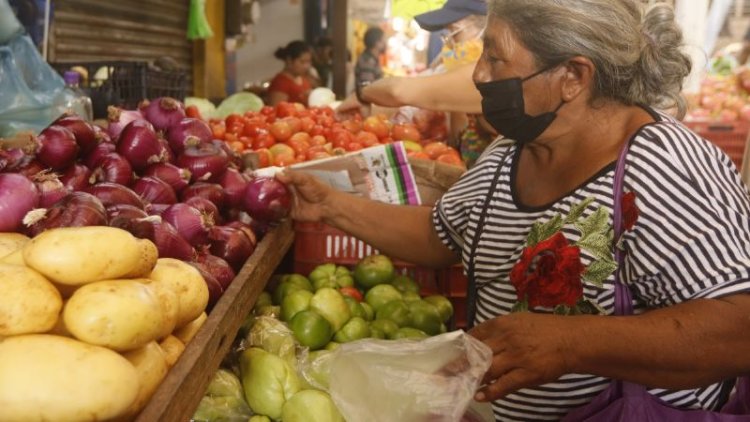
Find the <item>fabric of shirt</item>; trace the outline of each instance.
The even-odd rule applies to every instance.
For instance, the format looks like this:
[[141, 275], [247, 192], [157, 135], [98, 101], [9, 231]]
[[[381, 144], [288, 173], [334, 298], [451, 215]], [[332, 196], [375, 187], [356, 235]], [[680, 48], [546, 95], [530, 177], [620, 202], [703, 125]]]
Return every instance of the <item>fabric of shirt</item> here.
[[383, 72], [377, 57], [368, 51], [364, 51], [358, 58], [355, 68], [355, 79], [357, 84], [364, 82], [372, 82], [381, 79], [383, 76]]
[[300, 78], [301, 82], [299, 83], [291, 76], [284, 72], [279, 72], [272, 80], [268, 88], [268, 92], [283, 92], [288, 96], [287, 102], [298, 102], [307, 105], [308, 97], [311, 90], [311, 85], [309, 80], [304, 77]]
[[[750, 291], [750, 203], [748, 192], [731, 160], [715, 146], [678, 123], [670, 124], [648, 124], [631, 139], [631, 147], [626, 159], [625, 192], [636, 192], [639, 217], [632, 231], [625, 232], [623, 245], [626, 255], [620, 274], [631, 290], [636, 314], [648, 309], [662, 308], [693, 299], [721, 297]], [[434, 224], [443, 242], [460, 255], [466, 268], [481, 211], [488, 200], [488, 212], [474, 258], [477, 289], [477, 323], [508, 314], [518, 299], [508, 273], [518, 261], [533, 223], [547, 221], [557, 214], [567, 215], [571, 207], [590, 197], [595, 199], [583, 213], [584, 217], [603, 206], [612, 220], [614, 163], [606, 166], [577, 188], [550, 205], [538, 207], [525, 206], [516, 199], [514, 178], [520, 150], [514, 143], [504, 143], [491, 149], [436, 205], [433, 211]], [[536, 387], [522, 389], [492, 404], [498, 421], [527, 421], [558, 420], [572, 409], [586, 404], [609, 384], [610, 379], [584, 374], [567, 374], [554, 382]], [[679, 408], [716, 409], [724, 382], [681, 392], [652, 388], [651, 393]], [[600, 287], [584, 282], [584, 296], [598, 304], [608, 315], [614, 313], [614, 273]], [[580, 232], [570, 224], [561, 229], [571, 244], [579, 239]], [[587, 266], [596, 258], [581, 248], [580, 261]], [[487, 198], [493, 178], [498, 171], [500, 178], [494, 196]], [[665, 120], [669, 118], [653, 113], [656, 118]]]

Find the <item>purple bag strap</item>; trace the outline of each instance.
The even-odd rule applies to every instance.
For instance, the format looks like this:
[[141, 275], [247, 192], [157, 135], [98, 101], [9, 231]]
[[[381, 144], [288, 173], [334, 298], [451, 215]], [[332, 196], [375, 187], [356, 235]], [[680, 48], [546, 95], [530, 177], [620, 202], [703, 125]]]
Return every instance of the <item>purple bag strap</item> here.
[[614, 179], [614, 223], [613, 221], [615, 245], [614, 249], [617, 265], [617, 270], [615, 270], [615, 315], [629, 315], [633, 313], [632, 298], [630, 291], [620, 278], [620, 270], [622, 269], [624, 258], [624, 254], [622, 250], [617, 244], [623, 232], [622, 209], [622, 200], [624, 193], [624, 179], [626, 160], [632, 138], [636, 132], [627, 138], [620, 151], [616, 165]]

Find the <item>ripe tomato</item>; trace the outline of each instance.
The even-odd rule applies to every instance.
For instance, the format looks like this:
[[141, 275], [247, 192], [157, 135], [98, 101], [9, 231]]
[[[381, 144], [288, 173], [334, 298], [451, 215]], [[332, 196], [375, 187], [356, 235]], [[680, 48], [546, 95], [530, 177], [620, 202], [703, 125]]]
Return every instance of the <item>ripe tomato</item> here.
[[346, 151], [352, 152], [353, 151], [358, 151], [362, 149], [363, 149], [363, 145], [357, 142], [351, 142], [345, 147]]
[[305, 132], [310, 133], [312, 129], [315, 125], [316, 124], [314, 120], [310, 117], [304, 117], [300, 119], [301, 121], [302, 126], [301, 130]]
[[449, 152], [439, 155], [435, 161], [464, 168], [464, 164], [460, 157], [455, 154]]
[[191, 105], [186, 107], [185, 112], [187, 117], [193, 118], [202, 119], [199, 109], [194, 105]]
[[377, 117], [371, 116], [364, 120], [363, 126], [363, 130], [372, 133], [379, 139], [384, 138], [389, 135], [389, 130], [387, 125], [381, 120]]
[[259, 168], [263, 168], [267, 167], [271, 164], [272, 160], [272, 155], [269, 150], [265, 148], [261, 148], [254, 151], [254, 152], [258, 158]]
[[345, 287], [340, 287], [339, 292], [343, 295], [351, 297], [354, 299], [358, 302], [362, 302], [364, 298], [363, 297], [362, 293], [356, 288], [354, 287], [349, 286]]
[[275, 109], [277, 118], [280, 118], [296, 116], [297, 112], [297, 107], [293, 103], [285, 102], [280, 102]]
[[429, 160], [431, 160], [429, 156], [423, 152], [419, 151], [411, 151], [407, 153], [407, 157], [410, 158]]
[[313, 146], [326, 145], [327, 141], [325, 137], [320, 135], [316, 135], [311, 137], [310, 144]]
[[280, 154], [278, 155], [274, 155], [273, 160], [273, 164], [276, 166], [283, 167], [298, 163], [295, 156], [291, 154]]
[[427, 144], [423, 148], [423, 152], [428, 155], [431, 159], [435, 160], [441, 155], [448, 152], [449, 148], [445, 143], [439, 142], [432, 142]]
[[269, 131], [276, 141], [283, 142], [287, 140], [291, 137], [293, 133], [291, 128], [288, 122], [281, 120], [275, 122], [270, 126]]
[[345, 130], [339, 130], [333, 132], [331, 138], [329, 138], [335, 149], [337, 147], [342, 148], [346, 148], [346, 146], [354, 140], [353, 135], [349, 132]]
[[325, 153], [326, 155], [330, 155], [329, 154], [325, 147], [321, 145], [322, 146], [312, 146], [307, 150], [306, 155], [306, 156], [308, 160], [312, 160], [316, 154]]
[[211, 124], [212, 136], [215, 139], [224, 140], [226, 132], [226, 130], [225, 126], [223, 122], [219, 123]]
[[228, 143], [238, 142], [239, 141], [238, 136], [234, 133], [226, 133], [225, 137], [225, 141]]
[[364, 147], [371, 147], [379, 144], [378, 138], [375, 134], [368, 131], [361, 131], [356, 135], [355, 140], [356, 142], [361, 144]]
[[393, 139], [399, 141], [407, 140], [419, 142], [421, 140], [421, 136], [418, 130], [414, 125], [406, 124], [398, 124], [394, 126], [392, 132]]
[[296, 117], [290, 117], [284, 119], [292, 130], [292, 133], [296, 133], [302, 131], [302, 120]]
[[240, 141], [233, 141], [235, 142], [230, 142], [229, 145], [233, 150], [237, 152], [241, 152], [245, 150], [245, 144]]
[[350, 132], [350, 133], [355, 134], [359, 133], [362, 128], [362, 123], [357, 120], [352, 119], [342, 122], [343, 127]]
[[313, 125], [309, 131], [306, 131], [312, 136], [314, 136], [323, 135], [323, 134], [325, 130], [323, 126], [316, 124], [314, 125]]
[[230, 114], [225, 120], [226, 127], [232, 127], [238, 124], [240, 125], [244, 125], [243, 117], [237, 114]]
[[275, 144], [276, 142], [272, 136], [268, 133], [260, 133], [256, 138], [252, 140], [252, 149], [257, 150], [267, 148], [269, 148]]
[[[310, 147], [310, 143], [302, 138], [291, 138], [285, 143], [291, 147], [292, 147], [297, 155], [306, 153], [306, 152]], [[300, 132], [303, 133], [305, 132]]]

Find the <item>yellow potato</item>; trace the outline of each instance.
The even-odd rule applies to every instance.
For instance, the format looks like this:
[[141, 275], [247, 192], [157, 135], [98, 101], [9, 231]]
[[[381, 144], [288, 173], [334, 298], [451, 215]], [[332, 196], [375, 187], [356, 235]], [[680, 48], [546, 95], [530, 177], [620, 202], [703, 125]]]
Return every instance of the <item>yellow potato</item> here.
[[179, 303], [179, 310], [175, 327], [179, 328], [196, 319], [205, 309], [208, 302], [209, 295], [207, 286], [199, 271], [190, 265], [180, 260], [168, 258], [162, 258], [157, 261], [156, 265], [148, 278], [157, 283], [165, 284], [177, 295]]
[[160, 346], [164, 352], [166, 357], [167, 363], [170, 368], [175, 364], [185, 349], [185, 346], [179, 339], [172, 335], [169, 335], [160, 342]]
[[82, 285], [97, 281], [110, 279], [142, 277], [150, 272], [158, 256], [155, 245], [151, 241], [138, 239], [126, 231], [110, 227], [94, 226], [96, 227], [76, 227], [47, 230], [31, 240], [23, 249], [23, 258], [26, 265], [38, 271], [54, 282], [69, 285]]
[[172, 290], [170, 286], [165, 283], [158, 283], [145, 279], [141, 279], [138, 281], [147, 281], [149, 286], [154, 292], [156, 294], [162, 309], [164, 320], [161, 330], [157, 338], [162, 339], [171, 334], [171, 332], [175, 329], [179, 312], [179, 299], [176, 293]]
[[23, 249], [19, 249], [1, 258], [0, 259], [0, 263], [15, 265], [25, 266], [26, 265], [23, 258]]
[[161, 332], [164, 324], [164, 317], [158, 296], [148, 285], [132, 280], [108, 280], [88, 284], [78, 289], [68, 301], [63, 312], [65, 327], [78, 339], [88, 343], [107, 347], [117, 351], [126, 351], [139, 348], [156, 339]]
[[49, 281], [40, 274], [33, 270], [24, 266], [0, 264], [0, 334], [5, 336], [36, 333], [43, 333], [51, 329], [55, 325], [62, 307], [62, 299], [60, 294]]
[[3, 258], [12, 253], [23, 248], [23, 247], [30, 239], [26, 236], [21, 234], [15, 233], [0, 233], [0, 259]]
[[156, 342], [150, 342], [144, 347], [122, 354], [135, 368], [138, 375], [140, 388], [136, 399], [126, 413], [128, 415], [135, 415], [143, 409], [166, 375], [169, 370], [166, 357], [164, 352]]
[[176, 330], [173, 334], [176, 337], [184, 344], [187, 345], [193, 338], [206, 321], [207, 319], [207, 315], [204, 311], [199, 317], [182, 327]]
[[106, 348], [90, 345], [68, 338], [42, 334], [9, 337], [0, 343], [0, 420], [6, 422], [77, 421], [81, 422], [106, 420], [122, 414], [135, 400], [138, 394], [139, 382], [136, 370], [125, 358]]

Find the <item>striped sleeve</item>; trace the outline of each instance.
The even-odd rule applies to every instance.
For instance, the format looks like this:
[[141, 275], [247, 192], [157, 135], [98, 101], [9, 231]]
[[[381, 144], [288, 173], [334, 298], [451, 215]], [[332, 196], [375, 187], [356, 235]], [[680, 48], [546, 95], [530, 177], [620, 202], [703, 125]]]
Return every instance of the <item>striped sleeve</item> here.
[[473, 210], [478, 209], [482, 207], [494, 175], [499, 169], [507, 155], [509, 145], [499, 145], [482, 159], [459, 180], [436, 204], [433, 210], [433, 224], [438, 235], [445, 245], [456, 253], [461, 253], [464, 246], [464, 233], [468, 225], [470, 216]]
[[634, 142], [629, 153], [626, 175], [626, 189], [636, 192], [639, 217], [634, 230], [626, 235], [625, 244], [628, 254], [625, 267], [628, 274], [638, 274], [634, 280], [630, 280], [634, 293], [647, 307], [662, 307], [697, 298], [715, 298], [750, 291], [750, 204], [747, 190], [731, 161], [716, 147], [679, 124], [649, 126]]

